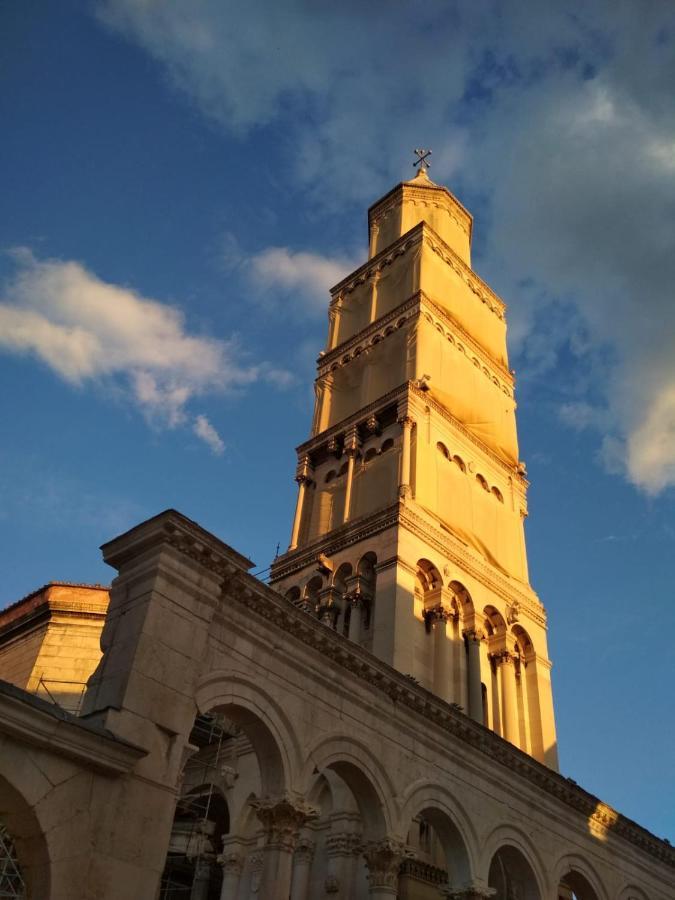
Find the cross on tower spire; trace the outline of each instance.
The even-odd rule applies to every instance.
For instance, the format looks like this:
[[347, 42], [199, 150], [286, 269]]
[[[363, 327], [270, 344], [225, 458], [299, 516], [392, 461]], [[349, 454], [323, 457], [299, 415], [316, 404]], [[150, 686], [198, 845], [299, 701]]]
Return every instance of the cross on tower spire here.
[[428, 158], [432, 153], [431, 149], [416, 148], [414, 151], [418, 158], [413, 164], [414, 167], [420, 166], [419, 171], [425, 172], [430, 166], [430, 162], [427, 162]]

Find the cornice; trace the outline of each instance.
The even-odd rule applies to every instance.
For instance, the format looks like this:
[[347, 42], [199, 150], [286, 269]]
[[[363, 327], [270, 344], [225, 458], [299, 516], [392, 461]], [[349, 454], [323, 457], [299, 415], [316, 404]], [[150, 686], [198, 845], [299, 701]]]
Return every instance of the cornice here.
[[440, 415], [470, 442], [497, 465], [525, 491], [530, 484], [513, 464], [504, 459], [471, 432], [437, 400], [431, 396], [429, 391], [425, 391], [408, 381], [357, 411], [357, 412], [315, 435], [296, 447], [296, 453], [300, 457], [316, 450], [332, 438], [340, 435], [350, 427], [365, 420], [371, 415], [401, 401], [404, 398], [412, 398], [417, 402], [429, 407]]
[[312, 616], [298, 608], [252, 576], [241, 574], [235, 584], [230, 583], [225, 590], [228, 600], [290, 635], [320, 654], [322, 661], [329, 660], [363, 683], [369, 692], [375, 691], [414, 714], [422, 716], [432, 727], [450, 734], [494, 763], [502, 766], [559, 802], [579, 812], [587, 822], [593, 822], [670, 867], [675, 868], [675, 849], [640, 826], [619, 814], [573, 782], [548, 768], [500, 737], [383, 662], [361, 647], [328, 628]]
[[22, 742], [72, 759], [88, 768], [110, 775], [120, 775], [129, 772], [148, 751], [125, 742], [106, 731], [99, 730], [82, 719], [72, 716], [55, 705], [44, 701], [6, 682], [0, 682], [0, 732], [8, 734]]
[[[369, 227], [377, 224], [389, 211], [402, 203], [404, 199], [408, 197], [423, 204], [446, 209], [450, 216], [471, 240], [472, 232], [473, 218], [471, 214], [455, 196], [444, 186], [431, 183], [424, 185], [419, 185], [409, 182], [401, 182], [368, 209], [368, 219]], [[434, 195], [442, 198], [443, 202], [433, 199]]]
[[425, 222], [420, 222], [383, 250], [367, 261], [331, 288], [330, 292], [332, 297], [331, 306], [345, 294], [350, 293], [374, 275], [380, 272], [413, 247], [422, 243], [425, 227], [430, 228]]

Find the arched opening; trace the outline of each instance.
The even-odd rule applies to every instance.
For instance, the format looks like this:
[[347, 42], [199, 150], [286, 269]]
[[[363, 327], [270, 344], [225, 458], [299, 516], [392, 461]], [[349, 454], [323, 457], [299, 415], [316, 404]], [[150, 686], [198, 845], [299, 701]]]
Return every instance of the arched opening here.
[[560, 881], [558, 888], [558, 900], [599, 900], [598, 896], [588, 880], [582, 873], [575, 869], [571, 869]]
[[301, 597], [300, 589], [296, 585], [287, 591], [285, 595], [286, 599], [295, 605], [299, 604]]
[[8, 897], [48, 897], [50, 893], [50, 871], [47, 844], [41, 827], [34, 811], [21, 793], [4, 778], [0, 777], [0, 852], [2, 856], [0, 866], [4, 865], [8, 874], [7, 890], [12, 889], [18, 891], [15, 895], [7, 893]]
[[443, 443], [439, 441], [436, 445], [437, 450], [441, 455], [447, 459], [450, 459], [450, 454], [447, 448]]
[[235, 846], [241, 862], [240, 877], [249, 879], [260, 876], [260, 851], [264, 843], [264, 831], [250, 802], [261, 798], [283, 796], [286, 782], [284, 763], [279, 745], [267, 724], [252, 710], [234, 703], [220, 706], [197, 716], [184, 751], [185, 761], [179, 781], [179, 792], [159, 896], [160, 900], [219, 900], [223, 886], [224, 870], [218, 859], [224, 851]]
[[494, 900], [537, 900], [541, 900], [536, 878], [530, 865], [522, 852], [512, 845], [504, 845], [494, 855], [490, 865], [488, 881], [490, 887], [495, 890]]
[[[470, 882], [470, 864], [465, 842], [457, 826], [445, 811], [434, 806], [425, 806], [413, 818], [406, 842], [415, 855], [403, 863], [399, 878], [399, 889], [403, 896], [437, 896], [433, 892], [445, 888], [456, 888]], [[424, 886], [424, 895], [420, 890], [420, 881]]]
[[500, 503], [503, 503], [504, 501], [503, 495], [500, 490], [496, 486], [492, 486], [491, 491]]
[[487, 492], [489, 492], [489, 486], [486, 478], [480, 473], [476, 475], [476, 480], [480, 487]]
[[338, 567], [333, 576], [333, 586], [339, 597], [337, 601], [339, 608], [335, 621], [335, 630], [343, 634], [348, 634], [349, 623], [351, 616], [351, 604], [347, 603], [344, 598], [347, 592], [347, 582], [353, 571], [351, 563], [345, 562]]
[[380, 450], [381, 453], [384, 453], [392, 449], [394, 445], [394, 442], [392, 438], [387, 438], [382, 444]]
[[302, 598], [303, 604], [308, 611], [317, 611], [319, 600], [319, 593], [323, 587], [323, 578], [319, 575], [314, 575], [307, 583], [303, 591]]
[[466, 473], [466, 465], [463, 459], [459, 455], [454, 455], [452, 458], [453, 463], [464, 473]]
[[11, 834], [0, 819], [0, 897], [21, 900], [26, 896], [26, 888]]
[[363, 463], [367, 463], [371, 460], [378, 455], [378, 451], [376, 447], [370, 447], [365, 453]]

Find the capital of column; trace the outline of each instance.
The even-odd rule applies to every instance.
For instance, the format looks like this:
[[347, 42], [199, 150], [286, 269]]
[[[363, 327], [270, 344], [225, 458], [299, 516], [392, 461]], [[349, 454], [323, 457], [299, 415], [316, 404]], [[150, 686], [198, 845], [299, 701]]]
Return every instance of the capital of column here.
[[327, 837], [325, 842], [326, 852], [329, 857], [350, 856], [357, 852], [361, 852], [362, 846], [362, 842], [358, 835], [351, 832], [340, 832], [331, 834]]
[[361, 845], [360, 849], [365, 859], [368, 870], [368, 881], [371, 888], [391, 888], [395, 890], [398, 884], [398, 875], [400, 866], [403, 860], [414, 855], [412, 850], [403, 842], [388, 838], [383, 840], [368, 842]]
[[489, 654], [489, 658], [494, 661], [495, 665], [515, 665], [515, 656], [509, 651], [505, 649], [495, 651]]
[[366, 421], [366, 430], [371, 434], [376, 434], [380, 433], [381, 429], [379, 421], [375, 414], [371, 414]]
[[243, 855], [239, 852], [235, 850], [226, 850], [216, 858], [217, 863], [221, 866], [224, 874], [233, 875], [241, 875], [244, 865], [245, 860]]
[[398, 424], [405, 429], [410, 428], [414, 425], [414, 421], [412, 417], [406, 413], [400, 414], [397, 420]]
[[294, 857], [296, 861], [302, 864], [309, 864], [313, 857], [315, 850], [315, 844], [312, 840], [305, 836], [301, 836], [295, 844]]
[[267, 845], [290, 851], [294, 849], [301, 828], [309, 821], [318, 816], [318, 811], [302, 800], [297, 800], [287, 796], [279, 798], [268, 798], [252, 800], [251, 804], [263, 826], [266, 838]]
[[451, 606], [445, 603], [441, 603], [429, 608], [424, 611], [424, 618], [428, 625], [432, 626], [437, 623], [445, 623], [458, 617], [457, 611]]
[[463, 635], [469, 642], [479, 643], [485, 639], [485, 633], [480, 629], [473, 628], [471, 629], [467, 629], [463, 631]]

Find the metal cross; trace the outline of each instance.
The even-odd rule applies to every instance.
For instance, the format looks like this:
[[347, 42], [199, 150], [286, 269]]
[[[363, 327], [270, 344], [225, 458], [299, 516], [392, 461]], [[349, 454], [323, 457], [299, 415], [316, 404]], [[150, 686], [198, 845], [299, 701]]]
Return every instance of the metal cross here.
[[414, 167], [420, 166], [420, 170], [424, 171], [429, 168], [430, 164], [427, 160], [433, 151], [420, 148], [416, 148], [414, 151], [418, 158], [413, 164]]

